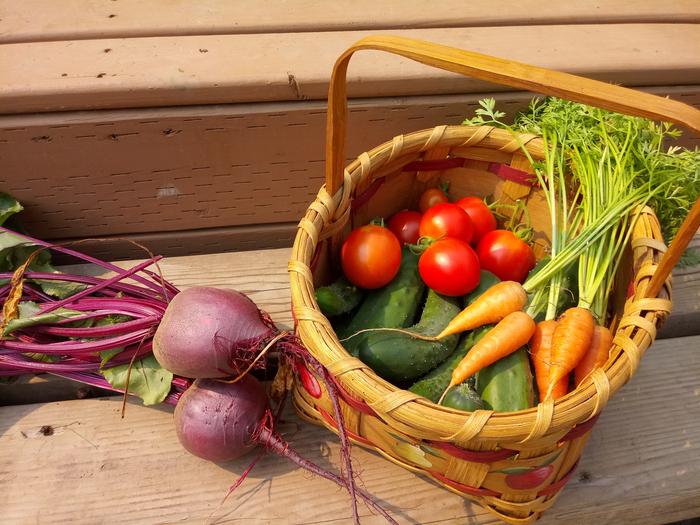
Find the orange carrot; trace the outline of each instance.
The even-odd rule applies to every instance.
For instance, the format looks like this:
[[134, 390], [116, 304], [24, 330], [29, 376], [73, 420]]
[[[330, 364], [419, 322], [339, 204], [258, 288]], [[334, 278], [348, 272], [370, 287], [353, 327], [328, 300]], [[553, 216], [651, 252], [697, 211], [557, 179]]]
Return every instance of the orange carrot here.
[[603, 366], [607, 361], [609, 357], [609, 352], [612, 345], [612, 335], [610, 331], [607, 327], [596, 325], [593, 334], [590, 346], [583, 358], [574, 370], [576, 387], [594, 370]]
[[521, 311], [516, 311], [507, 315], [482, 337], [469, 351], [453, 371], [449, 387], [460, 384], [480, 370], [507, 356], [526, 344], [532, 336], [536, 327], [535, 323], [529, 315]]
[[522, 310], [527, 301], [527, 295], [521, 284], [513, 281], [503, 281], [496, 284], [483, 293], [475, 302], [468, 306], [453, 318], [441, 333], [436, 336], [438, 340], [454, 334], [470, 330], [482, 326], [499, 322], [509, 314], [513, 312]]
[[[557, 325], [556, 320], [546, 320], [538, 323], [534, 334], [530, 342], [530, 351], [535, 371], [535, 375], [540, 399], [544, 400], [547, 391], [551, 361], [552, 338]], [[568, 375], [559, 381], [554, 388], [552, 394], [552, 398], [555, 399], [562, 397], [568, 393]]]
[[544, 400], [552, 397], [555, 386], [563, 378], [568, 376], [583, 358], [590, 346], [595, 324], [591, 312], [583, 307], [574, 307], [568, 309], [562, 316], [559, 321], [552, 337], [551, 364], [547, 390]]

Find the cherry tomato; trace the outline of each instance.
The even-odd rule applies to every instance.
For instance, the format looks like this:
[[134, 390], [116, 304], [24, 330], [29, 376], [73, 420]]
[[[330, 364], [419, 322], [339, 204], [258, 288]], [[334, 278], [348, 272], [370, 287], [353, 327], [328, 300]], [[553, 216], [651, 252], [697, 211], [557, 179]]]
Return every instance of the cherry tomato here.
[[419, 209], [423, 212], [436, 205], [441, 203], [445, 203], [450, 202], [445, 192], [438, 188], [429, 188], [422, 193], [419, 199]]
[[468, 214], [460, 207], [455, 204], [449, 203], [442, 203], [434, 206], [424, 213], [420, 223], [419, 232], [421, 237], [426, 236], [436, 240], [445, 237], [456, 238], [468, 243], [473, 239], [474, 226]]
[[536, 262], [534, 254], [529, 245], [516, 236], [513, 232], [506, 230], [495, 230], [486, 234], [477, 245], [477, 252], [482, 269], [492, 272], [502, 280], [516, 281], [522, 283], [527, 276], [529, 271], [534, 267]]
[[419, 274], [428, 287], [441, 294], [449, 296], [460, 296], [470, 292], [478, 286], [480, 279], [480, 270], [478, 257], [469, 244], [461, 240], [452, 238], [445, 238], [434, 242], [424, 251], [419, 260]]
[[389, 283], [398, 272], [401, 260], [401, 246], [395, 235], [385, 227], [370, 224], [357, 228], [351, 232], [341, 247], [341, 262], [344, 273], [348, 280], [359, 287], [369, 289], [379, 288]]
[[401, 244], [413, 244], [417, 243], [419, 236], [419, 226], [422, 215], [415, 211], [404, 210], [396, 213], [387, 221], [387, 227], [397, 238]]
[[465, 210], [470, 217], [474, 226], [474, 236], [471, 243], [475, 244], [487, 233], [496, 229], [497, 225], [496, 219], [484, 201], [478, 197], [463, 197], [454, 203]]

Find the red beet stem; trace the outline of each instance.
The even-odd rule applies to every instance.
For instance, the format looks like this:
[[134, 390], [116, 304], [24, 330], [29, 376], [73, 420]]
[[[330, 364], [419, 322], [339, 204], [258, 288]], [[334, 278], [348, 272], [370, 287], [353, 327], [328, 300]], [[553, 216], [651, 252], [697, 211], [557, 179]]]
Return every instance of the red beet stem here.
[[[263, 422], [255, 436], [256, 441], [268, 449], [281, 456], [284, 457], [310, 472], [335, 483], [341, 487], [348, 489], [348, 481], [335, 474], [324, 469], [312, 462], [303, 458], [278, 434], [269, 428]], [[394, 525], [399, 525], [381, 506], [377, 504], [369, 494], [358, 488], [354, 492], [361, 497], [368, 507], [381, 515], [390, 523]], [[355, 523], [359, 525], [359, 518], [356, 505], [353, 505], [353, 518]]]
[[[110, 263], [68, 248], [58, 245], [52, 244], [0, 226], [0, 231], [6, 232], [26, 240], [41, 247], [48, 248], [62, 254], [69, 255], [86, 262], [92, 263], [112, 271], [118, 274], [122, 274], [124, 270], [117, 266]], [[162, 291], [162, 285], [157, 282], [153, 282], [136, 274], [132, 278], [144, 285], [159, 292]]]
[[61, 355], [66, 354], [91, 353], [118, 348], [136, 343], [140, 341], [152, 331], [149, 329], [136, 331], [127, 334], [99, 340], [79, 342], [70, 340], [47, 344], [43, 343], [27, 343], [8, 340], [0, 341], [0, 348], [23, 352]]
[[94, 293], [104, 288], [108, 288], [112, 284], [117, 282], [127, 277], [133, 277], [134, 274], [155, 263], [163, 257], [158, 257], [156, 258], [147, 260], [119, 274], [107, 279], [102, 282], [87, 288], [62, 300], [52, 302], [47, 307], [43, 309], [44, 313], [48, 313], [69, 303], [74, 302], [83, 297]]
[[[60, 273], [50, 273], [29, 271], [24, 274], [27, 279], [38, 280], [59, 281], [81, 283], [87, 285], [96, 285], [106, 281], [106, 279], [97, 277]], [[150, 289], [120, 282], [114, 282], [107, 288], [119, 292], [123, 292], [135, 297], [139, 297], [153, 299], [162, 297], [162, 291], [157, 293]], [[4, 272], [0, 274], [0, 279], [11, 279], [14, 274], [11, 272]], [[10, 288], [9, 285], [0, 289], [0, 296], [6, 295]], [[45, 295], [47, 301], [53, 301], [54, 299]]]
[[160, 320], [160, 316], [149, 316], [138, 319], [116, 323], [116, 324], [85, 328], [75, 327], [37, 326], [32, 330], [41, 333], [55, 336], [85, 338], [95, 338], [127, 333], [137, 329], [149, 328], [157, 325]]

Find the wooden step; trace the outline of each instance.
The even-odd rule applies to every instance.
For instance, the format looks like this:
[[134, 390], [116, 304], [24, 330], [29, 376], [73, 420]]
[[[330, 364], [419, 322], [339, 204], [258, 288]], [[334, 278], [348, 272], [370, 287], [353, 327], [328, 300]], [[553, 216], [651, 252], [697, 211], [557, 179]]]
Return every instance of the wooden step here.
[[[0, 113], [16, 113], [113, 108], [325, 99], [332, 63], [346, 48], [370, 31], [336, 31], [317, 33], [182, 36], [19, 43], [0, 45], [0, 68], [4, 80], [0, 86]], [[659, 24], [552, 25], [392, 30], [385, 32], [427, 40], [558, 70], [632, 86], [700, 84], [700, 32], [698, 24]], [[355, 57], [349, 71], [349, 97], [429, 95], [494, 91], [494, 86], [377, 52], [364, 52]], [[581, 43], [595, 43], [595, 51]]]
[[[278, 457], [265, 456], [242, 487], [221, 505], [225, 493], [252, 458], [215, 465], [188, 455], [177, 443], [170, 408], [149, 408], [129, 403], [125, 419], [119, 419], [121, 400], [112, 398], [5, 407], [0, 407], [0, 502], [4, 524], [45, 523], [267, 523], [344, 524], [350, 519], [347, 493], [321, 479], [311, 476]], [[700, 336], [657, 341], [645, 356], [635, 377], [612, 399], [597, 423], [576, 473], [555, 504], [539, 523], [564, 525], [580, 523], [658, 525], [700, 515], [700, 410], [698, 382]], [[353, 447], [353, 457], [365, 489], [374, 494], [400, 523], [498, 523], [494, 517], [458, 496], [359, 447]], [[326, 430], [303, 423], [289, 412], [280, 430], [303, 455], [327, 468], [337, 469], [339, 451], [336, 437]], [[360, 508], [364, 524], [379, 524], [383, 521]]]
[[214, 34], [243, 34], [432, 28], [554, 24], [659, 23], [694, 23], [700, 21], [700, 9], [694, 0], [678, 0], [667, 4], [646, 0], [599, 0], [592, 6], [584, 2], [559, 2], [548, 5], [545, 10], [537, 0], [502, 0], [495, 9], [490, 0], [476, 0], [466, 3], [459, 0], [445, 0], [426, 7], [422, 0], [405, 0], [399, 3], [382, 3], [371, 0], [357, 0], [350, 3], [317, 2], [310, 0], [297, 0], [285, 2], [250, 0], [226, 1], [173, 2], [166, 0], [103, 2], [99, 0], [80, 0], [64, 1], [58, 6], [53, 0], [27, 0], [21, 3], [3, 0], [0, 4], [0, 43], [26, 42], [155, 36], [176, 36]]

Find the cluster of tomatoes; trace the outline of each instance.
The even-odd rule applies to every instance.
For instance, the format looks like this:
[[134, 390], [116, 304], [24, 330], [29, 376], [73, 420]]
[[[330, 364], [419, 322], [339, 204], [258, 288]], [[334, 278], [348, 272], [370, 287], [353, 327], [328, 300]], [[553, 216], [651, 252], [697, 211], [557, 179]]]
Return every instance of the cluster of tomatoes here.
[[344, 272], [349, 281], [361, 288], [373, 289], [385, 286], [397, 275], [401, 261], [401, 244], [417, 245], [421, 241], [419, 248], [423, 250], [419, 260], [419, 272], [426, 285], [440, 294], [451, 296], [461, 296], [473, 290], [479, 283], [481, 269], [488, 270], [503, 280], [522, 282], [535, 264], [535, 257], [530, 246], [509, 230], [497, 229], [497, 221], [487, 204], [479, 197], [464, 197], [451, 204], [445, 192], [437, 188], [430, 188], [423, 193], [419, 201], [420, 211], [402, 210], [390, 217], [385, 226], [370, 224], [354, 229], [344, 243], [341, 250], [341, 261]]

